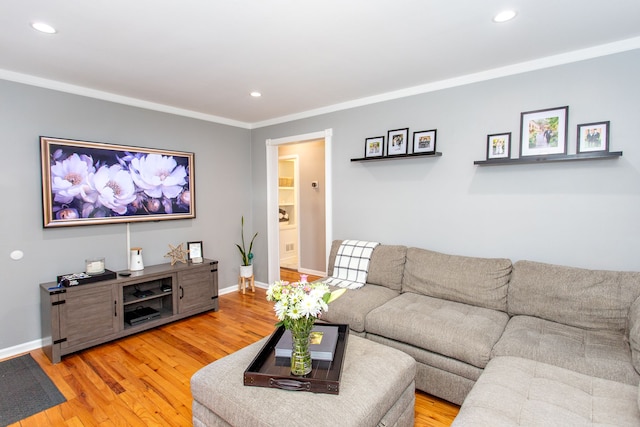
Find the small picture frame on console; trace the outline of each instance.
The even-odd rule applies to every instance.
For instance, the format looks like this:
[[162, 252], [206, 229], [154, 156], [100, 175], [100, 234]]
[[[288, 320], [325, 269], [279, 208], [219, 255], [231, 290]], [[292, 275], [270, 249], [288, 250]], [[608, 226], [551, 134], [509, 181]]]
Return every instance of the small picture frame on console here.
[[610, 121], [604, 121], [600, 122], [581, 124], [577, 125], [577, 153], [598, 152], [609, 152], [609, 137]]
[[365, 158], [382, 157], [383, 155], [385, 136], [376, 136], [378, 137], [365, 138]]
[[403, 155], [407, 154], [408, 146], [408, 141], [409, 128], [402, 128], [388, 131], [387, 146], [387, 156]]
[[413, 153], [435, 153], [436, 149], [436, 143], [437, 129], [431, 129], [433, 130], [417, 131], [413, 133]]
[[498, 159], [506, 159], [510, 158], [511, 138], [511, 132], [504, 132], [506, 133], [493, 134], [487, 135], [487, 160]]
[[203, 246], [202, 241], [194, 241], [192, 242], [187, 242], [187, 253], [188, 259], [193, 263], [203, 263]]

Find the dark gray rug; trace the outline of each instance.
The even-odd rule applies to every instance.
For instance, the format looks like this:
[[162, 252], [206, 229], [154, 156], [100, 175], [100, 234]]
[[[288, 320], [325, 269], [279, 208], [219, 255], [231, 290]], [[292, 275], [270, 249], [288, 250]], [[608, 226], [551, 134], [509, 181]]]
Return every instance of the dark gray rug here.
[[0, 362], [0, 426], [6, 426], [66, 401], [64, 397], [42, 369], [30, 355], [25, 355]]

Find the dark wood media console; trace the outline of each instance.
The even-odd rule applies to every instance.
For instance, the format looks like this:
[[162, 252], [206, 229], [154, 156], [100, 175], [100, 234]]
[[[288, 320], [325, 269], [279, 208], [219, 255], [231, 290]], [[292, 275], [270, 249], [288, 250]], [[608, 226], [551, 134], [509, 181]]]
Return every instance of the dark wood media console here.
[[119, 276], [115, 279], [68, 287], [57, 287], [57, 283], [53, 282], [40, 284], [41, 306], [41, 320], [45, 353], [54, 364], [60, 362], [62, 356], [100, 344], [210, 310], [218, 311], [218, 290], [217, 261], [205, 259], [201, 264], [165, 264], [149, 266], [126, 277]]

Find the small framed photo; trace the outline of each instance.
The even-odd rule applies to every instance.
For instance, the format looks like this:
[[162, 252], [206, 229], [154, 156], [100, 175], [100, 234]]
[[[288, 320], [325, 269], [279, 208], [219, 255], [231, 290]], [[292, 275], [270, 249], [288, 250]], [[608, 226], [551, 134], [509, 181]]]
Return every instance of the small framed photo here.
[[379, 136], [377, 137], [365, 138], [365, 158], [379, 157], [383, 157], [384, 144], [385, 136]]
[[436, 147], [436, 141], [437, 129], [432, 129], [434, 130], [418, 131], [413, 133], [413, 153], [435, 153]]
[[510, 158], [511, 138], [511, 132], [505, 132], [507, 133], [493, 134], [487, 136], [487, 160], [496, 159], [501, 159]]
[[581, 153], [601, 151], [609, 151], [609, 137], [610, 121], [603, 121], [605, 122], [600, 122], [581, 124], [577, 126], [577, 153]]
[[555, 108], [521, 113], [521, 138], [520, 157], [556, 154], [567, 154], [567, 140], [568, 106]]
[[402, 128], [388, 131], [387, 150], [387, 156], [407, 154], [408, 144], [408, 140], [409, 128]]
[[187, 250], [188, 258], [191, 262], [196, 263], [203, 263], [203, 246], [202, 241], [195, 241], [193, 242], [187, 242]]

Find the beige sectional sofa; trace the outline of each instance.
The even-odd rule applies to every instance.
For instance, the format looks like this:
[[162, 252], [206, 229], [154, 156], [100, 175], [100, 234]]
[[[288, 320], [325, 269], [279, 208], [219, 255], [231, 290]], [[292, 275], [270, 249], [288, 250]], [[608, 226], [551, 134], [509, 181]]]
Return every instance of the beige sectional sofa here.
[[[335, 323], [348, 323], [352, 333], [404, 351], [417, 361], [416, 388], [463, 406], [453, 425], [461, 426], [496, 425], [640, 425], [640, 273], [591, 270], [532, 262], [458, 256], [417, 248], [382, 244], [373, 251], [366, 286], [349, 291], [333, 303], [323, 319]], [[333, 241], [327, 275], [332, 276], [334, 260], [341, 241]]]

